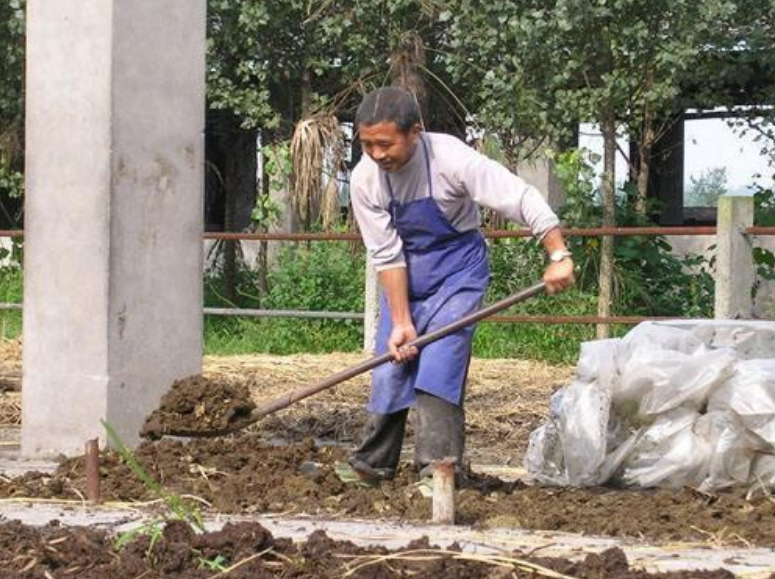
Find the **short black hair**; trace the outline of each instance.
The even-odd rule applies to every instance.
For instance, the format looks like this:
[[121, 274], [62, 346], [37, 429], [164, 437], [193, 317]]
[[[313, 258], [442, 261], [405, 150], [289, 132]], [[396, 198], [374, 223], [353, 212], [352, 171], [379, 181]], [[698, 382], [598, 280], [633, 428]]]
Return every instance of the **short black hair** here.
[[357, 110], [355, 120], [356, 129], [360, 124], [373, 125], [382, 122], [395, 122], [402, 132], [409, 132], [415, 124], [421, 123], [421, 112], [416, 99], [413, 94], [401, 88], [391, 86], [377, 89], [367, 94], [363, 99]]

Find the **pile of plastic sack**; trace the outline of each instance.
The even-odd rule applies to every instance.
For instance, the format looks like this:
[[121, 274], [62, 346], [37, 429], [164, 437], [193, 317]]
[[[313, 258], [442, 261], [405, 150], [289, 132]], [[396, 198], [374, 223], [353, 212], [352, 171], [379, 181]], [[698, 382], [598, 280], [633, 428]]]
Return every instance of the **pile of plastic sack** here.
[[708, 491], [739, 484], [775, 487], [775, 323], [711, 320], [692, 322], [657, 322], [640, 324], [622, 338], [583, 343], [574, 381], [551, 396], [548, 421], [532, 433], [524, 464], [533, 479], [539, 483], [566, 486], [590, 486], [606, 484], [635, 487], [678, 487], [686, 485]]

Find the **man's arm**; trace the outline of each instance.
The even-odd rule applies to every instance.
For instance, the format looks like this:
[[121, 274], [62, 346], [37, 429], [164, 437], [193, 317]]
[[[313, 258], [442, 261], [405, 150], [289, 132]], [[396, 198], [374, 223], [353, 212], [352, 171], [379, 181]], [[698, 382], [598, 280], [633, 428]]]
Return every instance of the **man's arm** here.
[[[452, 141], [456, 163], [461, 168], [456, 172], [462, 186], [476, 203], [494, 210], [512, 221], [529, 226], [535, 236], [539, 237], [548, 255], [561, 256], [557, 252], [568, 252], [559, 228], [559, 220], [539, 191], [524, 181], [501, 164], [458, 142]], [[543, 277], [549, 294], [558, 293], [574, 284], [572, 260], [569, 255], [560, 261], [552, 261], [547, 268]]]
[[387, 344], [390, 351], [393, 355], [396, 362], [404, 362], [415, 358], [418, 353], [417, 348], [405, 348], [400, 346], [418, 337], [411, 315], [408, 294], [408, 279], [406, 267], [395, 267], [379, 271], [379, 278], [388, 303], [392, 324], [392, 331]]
[[556, 227], [549, 230], [544, 236], [542, 240], [543, 245], [546, 251], [549, 256], [565, 253], [569, 255], [558, 261], [551, 261], [544, 273], [543, 279], [547, 287], [547, 293], [552, 294], [560, 292], [574, 284], [574, 265], [569, 251], [568, 251], [559, 228]]

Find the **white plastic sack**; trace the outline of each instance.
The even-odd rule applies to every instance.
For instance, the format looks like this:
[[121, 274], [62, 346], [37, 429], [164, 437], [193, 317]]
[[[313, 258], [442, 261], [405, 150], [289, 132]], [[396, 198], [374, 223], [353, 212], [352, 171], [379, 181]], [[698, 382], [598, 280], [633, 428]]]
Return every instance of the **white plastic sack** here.
[[629, 348], [627, 361], [621, 364], [621, 380], [612, 393], [612, 399], [615, 405], [628, 407], [637, 411], [644, 396], [655, 388], [668, 386], [672, 375], [684, 364], [691, 359], [689, 355], [681, 352], [666, 350], [650, 345], [643, 345]]
[[768, 486], [775, 486], [775, 323], [709, 320], [693, 322], [658, 322], [641, 324], [621, 339], [583, 343], [575, 381], [552, 397], [549, 422], [533, 433], [524, 463], [537, 482], [586, 487], [611, 481], [639, 487], [694, 485], [707, 491], [761, 479]]
[[620, 339], [606, 339], [582, 343], [576, 370], [576, 376], [579, 381], [590, 383], [595, 382], [604, 389], [611, 391], [614, 384], [619, 382], [619, 371], [617, 363], [619, 355]]
[[610, 405], [610, 393], [595, 382], [589, 383], [574, 381], [564, 393], [559, 423], [559, 432], [564, 454], [564, 463], [568, 484], [575, 486], [586, 486], [598, 484], [599, 470], [605, 459], [607, 447], [607, 431]]
[[770, 488], [775, 487], [775, 454], [769, 453], [757, 453], [754, 459], [749, 479], [749, 485], [754, 488], [762, 486], [766, 488]]
[[763, 321], [714, 320], [703, 323], [698, 323], [690, 329], [691, 333], [711, 348], [733, 348], [741, 360], [775, 358], [775, 323]]
[[700, 430], [695, 427], [700, 414], [687, 408], [676, 408], [663, 414], [643, 434], [625, 463], [622, 478], [625, 484], [640, 487], [666, 486], [676, 488], [686, 485], [698, 486], [707, 476], [708, 464], [713, 445], [709, 440], [710, 430], [708, 425], [699, 424]]
[[720, 385], [732, 376], [737, 358], [733, 350], [726, 349], [708, 350], [704, 348], [685, 358], [683, 362], [674, 367], [674, 359], [667, 368], [658, 361], [653, 361], [654, 374], [664, 378], [657, 382], [645, 393], [640, 405], [640, 413], [650, 415], [656, 415], [681, 406], [697, 410], [705, 406], [708, 396]]
[[703, 341], [692, 333], [689, 328], [682, 328], [661, 324], [657, 322], [646, 322], [639, 324], [625, 335], [621, 340], [621, 348], [620, 367], [629, 364], [632, 350], [644, 347], [677, 352], [685, 354], [692, 354], [704, 345]]
[[633, 454], [643, 434], [645, 428], [640, 428], [634, 432], [626, 439], [619, 444], [611, 449], [600, 468], [600, 473], [598, 479], [598, 484], [604, 484], [614, 479], [621, 483], [621, 475], [619, 471], [625, 463]]
[[559, 419], [562, 408], [563, 399], [567, 388], [564, 388], [554, 393], [550, 401], [548, 419], [546, 423], [531, 433], [527, 450], [523, 461], [526, 469], [535, 481], [545, 484], [565, 486], [568, 482], [564, 467], [564, 455], [559, 430]]
[[739, 362], [736, 366], [736, 370], [733, 376], [712, 393], [708, 402], [708, 411], [730, 409], [737, 413], [746, 427], [757, 435], [771, 444], [775, 446], [775, 359], [754, 359]]
[[707, 428], [709, 432], [709, 441], [713, 441], [713, 445], [708, 466], [708, 476], [701, 484], [699, 488], [703, 491], [709, 491], [746, 483], [749, 479], [752, 464], [758, 450], [762, 450], [767, 447], [756, 437], [749, 433], [738, 416], [730, 410], [725, 411], [713, 411], [701, 416], [697, 422], [697, 430], [703, 431]]
[[614, 389], [612, 398], [615, 405], [624, 408], [637, 407], [644, 396], [655, 388], [671, 387], [671, 377], [693, 358], [696, 353], [707, 349], [701, 340], [694, 336], [686, 329], [646, 322], [638, 325], [623, 338], [618, 349], [619, 353], [618, 366], [621, 379]]
[[524, 466], [534, 481], [544, 484], [559, 486], [569, 485], [564, 470], [563, 453], [558, 429], [556, 424], [550, 422], [539, 427], [531, 433], [528, 446], [524, 460]]
[[770, 414], [775, 415], [775, 359], [753, 359], [739, 362], [736, 366], [734, 375], [721, 386], [710, 396], [708, 404], [709, 411], [730, 408], [741, 415], [763, 415]]

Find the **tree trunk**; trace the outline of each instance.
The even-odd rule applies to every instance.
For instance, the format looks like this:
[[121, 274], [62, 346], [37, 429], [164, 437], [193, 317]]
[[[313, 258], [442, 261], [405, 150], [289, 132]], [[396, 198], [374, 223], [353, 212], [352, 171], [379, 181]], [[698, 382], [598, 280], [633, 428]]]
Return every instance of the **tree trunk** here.
[[[602, 186], [603, 222], [604, 227], [615, 226], [615, 164], [616, 142], [616, 125], [614, 115], [607, 110], [602, 125], [602, 130], [604, 141], [604, 170]], [[598, 317], [609, 317], [611, 312], [613, 289], [614, 255], [614, 236], [602, 236], [599, 278]], [[597, 324], [597, 339], [604, 339], [610, 337], [610, 325], [605, 323]]]
[[[258, 256], [258, 292], [262, 304], [268, 293], [268, 243], [265, 239], [260, 241]], [[270, 177], [266, 170], [266, 164], [265, 162], [261, 181], [262, 189], [262, 195], [267, 200], [270, 196]], [[268, 223], [259, 223], [259, 231], [264, 232], [268, 231]]]
[[638, 156], [639, 162], [637, 180], [637, 196], [635, 205], [635, 209], [639, 216], [646, 218], [647, 206], [648, 183], [649, 179], [651, 150], [655, 135], [651, 120], [647, 118], [644, 128], [644, 132], [639, 141], [638, 148]]

